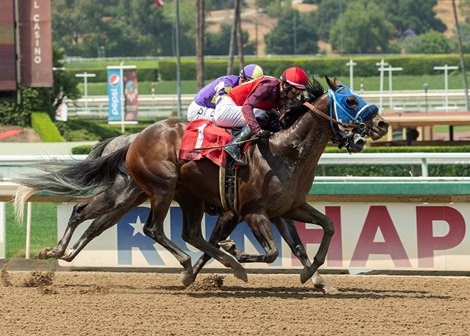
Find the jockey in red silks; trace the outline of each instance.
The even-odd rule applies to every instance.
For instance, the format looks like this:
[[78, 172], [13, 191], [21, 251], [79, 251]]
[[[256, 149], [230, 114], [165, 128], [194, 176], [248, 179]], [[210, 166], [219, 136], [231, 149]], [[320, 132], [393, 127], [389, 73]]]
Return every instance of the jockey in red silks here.
[[241, 84], [264, 75], [264, 71], [258, 64], [249, 64], [244, 67], [238, 76], [236, 75], [221, 76], [201, 89], [195, 97], [192, 103], [189, 105], [187, 113], [187, 120], [192, 121], [198, 119], [208, 119], [213, 121], [214, 111], [217, 103], [222, 97], [230, 92], [232, 88], [236, 87]]
[[264, 131], [258, 122], [257, 118], [263, 119], [263, 114], [275, 114], [279, 117], [279, 109], [282, 109], [288, 101], [297, 99], [299, 95], [303, 92], [308, 84], [308, 76], [302, 68], [292, 67], [285, 70], [279, 80], [270, 76], [263, 76], [238, 86], [234, 88], [216, 104], [214, 117], [214, 121], [218, 126], [225, 127], [243, 127], [240, 134], [235, 138], [225, 147], [225, 151], [240, 165], [244, 165], [247, 163], [242, 159], [240, 149], [237, 143], [248, 139], [254, 134], [259, 137], [269, 137], [270, 131]]

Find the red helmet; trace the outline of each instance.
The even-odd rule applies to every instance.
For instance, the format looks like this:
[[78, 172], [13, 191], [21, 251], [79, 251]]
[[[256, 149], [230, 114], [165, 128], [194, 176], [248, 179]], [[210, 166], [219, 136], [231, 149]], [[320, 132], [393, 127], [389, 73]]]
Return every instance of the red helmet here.
[[293, 86], [299, 89], [304, 90], [308, 84], [308, 76], [305, 71], [298, 67], [291, 67], [287, 69], [286, 69], [280, 78], [281, 80], [286, 82], [292, 86]]

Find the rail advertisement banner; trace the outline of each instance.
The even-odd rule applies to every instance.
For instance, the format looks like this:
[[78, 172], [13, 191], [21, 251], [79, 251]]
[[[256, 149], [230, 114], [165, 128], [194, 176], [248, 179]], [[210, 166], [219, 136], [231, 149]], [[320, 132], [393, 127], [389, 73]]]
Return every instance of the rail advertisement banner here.
[[[470, 214], [470, 207], [465, 203], [447, 204], [411, 204], [392, 203], [386, 204], [343, 203], [339, 204], [315, 204], [316, 208], [326, 214], [334, 221], [335, 233], [331, 242], [324, 269], [395, 270], [415, 270], [470, 271], [470, 236], [469, 232]], [[171, 254], [153, 240], [144, 234], [143, 227], [150, 208], [143, 204], [129, 212], [114, 226], [95, 239], [70, 263], [60, 261], [60, 266], [83, 267], [145, 267], [181, 268], [179, 264]], [[171, 207], [164, 223], [166, 235], [192, 257], [193, 263], [202, 253], [182, 240], [182, 217], [180, 207]], [[277, 230], [273, 225], [273, 231], [279, 250], [279, 257], [271, 264], [257, 263], [243, 265], [247, 268], [254, 269], [281, 269], [302, 268], [300, 263], [280, 236]], [[311, 261], [318, 248], [323, 232], [319, 226], [297, 222], [297, 228]], [[230, 236], [236, 243], [238, 249], [251, 253], [263, 253], [262, 249], [245, 223], [241, 223]], [[65, 230], [73, 205], [63, 204], [58, 206], [58, 232], [59, 238]], [[208, 239], [218, 217], [205, 215], [202, 222], [203, 232]], [[73, 237], [71, 245], [77, 240], [91, 222], [80, 224]], [[217, 261], [211, 261], [207, 267], [216, 268], [224, 268]]]
[[15, 41], [14, 18], [14, 0], [1, 0], [0, 5], [0, 28], [0, 91], [16, 90], [16, 74]]
[[21, 0], [21, 64], [22, 82], [27, 85], [33, 87], [53, 87], [53, 80], [52, 39], [52, 25], [51, 0]]
[[124, 79], [124, 85], [125, 107], [125, 121], [137, 121], [138, 105], [138, 88], [137, 73], [136, 69], [123, 69]]
[[108, 121], [121, 121], [122, 119], [123, 108], [122, 103], [122, 97], [123, 93], [122, 90], [122, 86], [121, 69], [113, 67], [114, 68], [108, 67], [107, 72], [107, 81], [108, 103]]

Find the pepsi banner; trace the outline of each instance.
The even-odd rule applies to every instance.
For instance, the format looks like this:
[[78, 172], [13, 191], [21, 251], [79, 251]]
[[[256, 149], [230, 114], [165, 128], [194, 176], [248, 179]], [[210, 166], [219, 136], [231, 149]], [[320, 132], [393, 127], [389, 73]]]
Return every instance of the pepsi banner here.
[[122, 87], [123, 87], [121, 75], [121, 70], [117, 67], [108, 67], [107, 72], [107, 81], [108, 103], [108, 121], [123, 121], [123, 106], [122, 102], [123, 92]]
[[[470, 207], [465, 203], [442, 204], [407, 204], [393, 203], [387, 204], [343, 203], [341, 204], [315, 204], [316, 208], [330, 217], [334, 223], [335, 233], [332, 239], [325, 263], [322, 268], [339, 269], [380, 270], [426, 270], [470, 271], [469, 259], [470, 255]], [[60, 266], [81, 267], [138, 267], [181, 268], [173, 255], [144, 234], [143, 228], [149, 212], [148, 206], [142, 205], [131, 210], [115, 225], [96, 238], [70, 263], [59, 261]], [[164, 223], [164, 231], [170, 239], [191, 256], [193, 262], [201, 256], [201, 252], [182, 240], [182, 215], [179, 207], [171, 207]], [[279, 256], [272, 264], [256, 263], [245, 263], [244, 267], [255, 269], [281, 269], [302, 268], [301, 264], [281, 237], [274, 225], [273, 232], [279, 251]], [[318, 249], [324, 231], [317, 225], [296, 222], [297, 229], [311, 260]], [[264, 254], [263, 250], [245, 223], [241, 223], [230, 236], [236, 243], [238, 249], [250, 253]], [[62, 236], [73, 208], [73, 204], [60, 204], [58, 208], [58, 236]], [[203, 235], [208, 239], [218, 217], [205, 215], [201, 224]], [[71, 241], [72, 245], [87, 228], [91, 221], [79, 225]], [[219, 262], [213, 261], [206, 267], [213, 268], [225, 268]]]

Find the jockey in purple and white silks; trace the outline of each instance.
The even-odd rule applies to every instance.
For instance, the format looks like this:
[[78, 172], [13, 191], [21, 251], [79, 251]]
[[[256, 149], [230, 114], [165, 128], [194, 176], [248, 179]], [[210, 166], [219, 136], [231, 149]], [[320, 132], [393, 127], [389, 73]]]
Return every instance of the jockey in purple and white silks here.
[[203, 118], [204, 119], [215, 120], [213, 118], [216, 104], [223, 96], [228, 94], [231, 90], [233, 88], [243, 83], [262, 76], [264, 75], [264, 70], [259, 65], [253, 64], [249, 64], [243, 68], [239, 75], [235, 75], [221, 76], [201, 89], [192, 102], [188, 107], [187, 118], [190, 121]]

